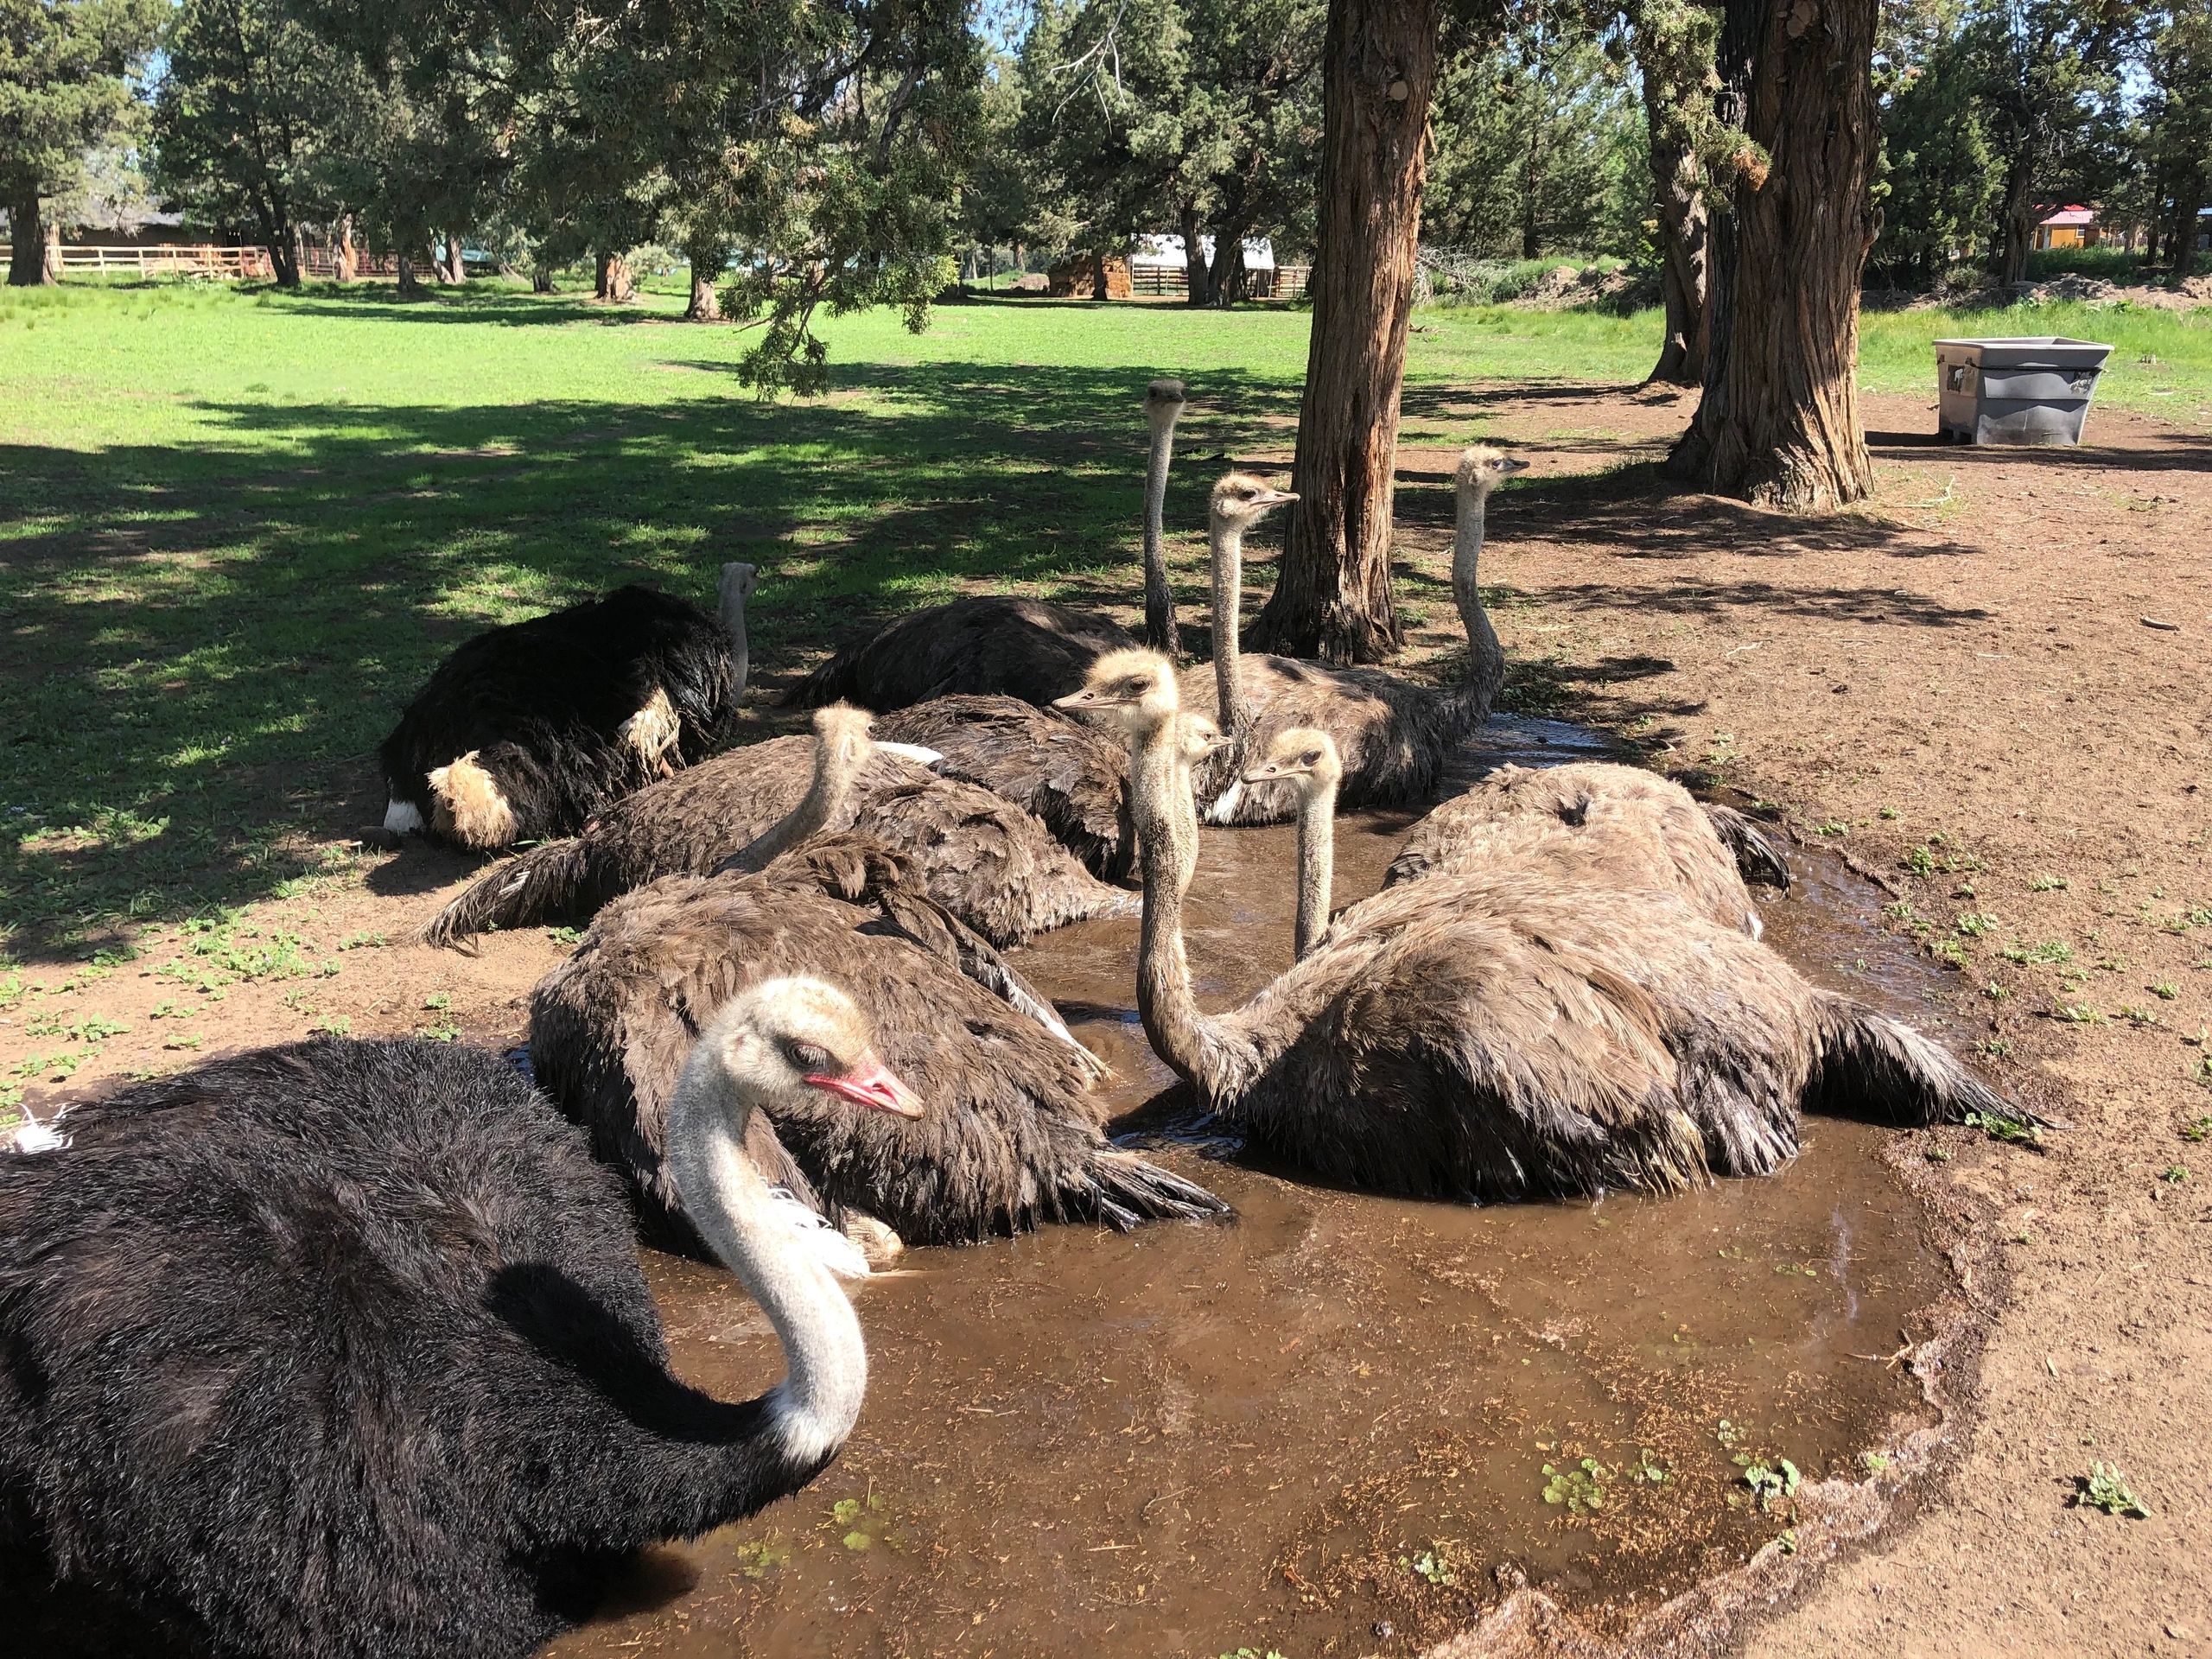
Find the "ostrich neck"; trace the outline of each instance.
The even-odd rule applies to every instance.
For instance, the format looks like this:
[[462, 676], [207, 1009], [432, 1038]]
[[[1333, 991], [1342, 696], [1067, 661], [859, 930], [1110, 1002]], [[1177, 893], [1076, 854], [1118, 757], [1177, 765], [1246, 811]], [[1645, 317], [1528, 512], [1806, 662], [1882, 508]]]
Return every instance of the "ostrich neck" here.
[[1164, 505], [1173, 448], [1175, 413], [1155, 418], [1152, 426], [1146, 486], [1142, 550], [1148, 644], [1179, 658], [1179, 645], [1164, 548]]
[[1333, 821], [1338, 785], [1332, 780], [1319, 784], [1301, 796], [1297, 823], [1296, 855], [1299, 874], [1294, 952], [1300, 960], [1308, 956], [1329, 925], [1333, 873]]
[[865, 755], [847, 763], [818, 763], [807, 791], [797, 806], [750, 843], [717, 866], [717, 871], [759, 872], [784, 853], [803, 844], [833, 822], [842, 823], [849, 817], [859, 772], [866, 762]]
[[779, 1209], [767, 1186], [742, 1149], [742, 1129], [751, 1109], [724, 1065], [717, 1046], [705, 1040], [694, 1045], [671, 1101], [666, 1128], [666, 1161], [686, 1214], [712, 1251], [740, 1281], [768, 1317], [785, 1351], [788, 1376], [765, 1400], [770, 1427], [790, 1464], [817, 1468], [843, 1443], [857, 1417], [866, 1387], [866, 1355], [860, 1326], [849, 1299]]
[[741, 584], [726, 582], [720, 589], [719, 618], [729, 638], [730, 662], [728, 702], [733, 707], [742, 696], [749, 677], [749, 647], [746, 623], [745, 598]]
[[1240, 640], [1243, 529], [1236, 525], [1217, 521], [1210, 525], [1217, 715], [1221, 731], [1230, 738], [1230, 757], [1240, 763], [1249, 724], [1240, 676]]
[[1482, 601], [1478, 582], [1478, 564], [1484, 543], [1487, 492], [1480, 489], [1463, 490], [1458, 505], [1452, 579], [1454, 598], [1468, 637], [1470, 652], [1467, 670], [1459, 696], [1474, 720], [1486, 717], [1503, 677], [1504, 660], [1501, 645]]
[[1252, 1046], [1223, 1021], [1203, 1014], [1196, 1002], [1182, 933], [1182, 902], [1196, 868], [1197, 827], [1187, 766], [1175, 754], [1171, 721], [1141, 736], [1132, 749], [1131, 785], [1143, 894], [1137, 999], [1141, 1020], [1153, 1048], [1214, 1108], [1229, 1105], [1249, 1087], [1258, 1068]]

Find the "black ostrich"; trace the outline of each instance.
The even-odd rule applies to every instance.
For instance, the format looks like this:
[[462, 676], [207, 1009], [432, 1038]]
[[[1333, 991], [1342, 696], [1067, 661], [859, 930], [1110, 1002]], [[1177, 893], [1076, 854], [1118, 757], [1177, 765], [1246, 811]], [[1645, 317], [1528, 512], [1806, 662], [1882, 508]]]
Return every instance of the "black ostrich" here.
[[790, 1376], [766, 1395], [734, 1405], [696, 1391], [671, 1376], [619, 1183], [542, 1098], [493, 1055], [423, 1043], [321, 1040], [226, 1058], [71, 1114], [59, 1149], [0, 1156], [0, 1594], [36, 1649], [389, 1659], [524, 1655], [575, 1621], [626, 1552], [736, 1519], [808, 1483], [839, 1450], [861, 1405], [867, 1362], [855, 1315], [831, 1273], [867, 1270], [843, 1236], [795, 1212], [747, 1156], [753, 1110], [819, 1093], [906, 1116], [921, 1108], [874, 1056], [867, 1022], [844, 993], [816, 979], [757, 982], [719, 1013], [693, 1049], [669, 1105], [670, 1165], [694, 1224], [766, 1312], [785, 1346]]
[[744, 607], [757, 578], [753, 564], [728, 563], [721, 569], [718, 618], [687, 602], [636, 585], [518, 624], [493, 629], [467, 640], [440, 665], [378, 748], [388, 797], [385, 829], [397, 836], [426, 831], [471, 851], [491, 851], [520, 842], [575, 833], [593, 812], [648, 782], [726, 747], [748, 671]]

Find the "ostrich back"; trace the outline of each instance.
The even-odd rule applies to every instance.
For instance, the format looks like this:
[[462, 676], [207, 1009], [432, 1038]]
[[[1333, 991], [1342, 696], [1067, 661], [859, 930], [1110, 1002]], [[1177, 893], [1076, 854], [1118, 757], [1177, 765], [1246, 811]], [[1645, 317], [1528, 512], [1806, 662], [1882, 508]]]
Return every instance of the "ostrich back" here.
[[1699, 804], [1678, 784], [1639, 768], [1608, 763], [1577, 762], [1546, 768], [1502, 766], [1464, 793], [1440, 805], [1412, 830], [1385, 874], [1385, 887], [1440, 873], [1465, 874], [1487, 867], [1536, 864], [1586, 887], [1646, 887], [1675, 892], [1711, 922], [1758, 937], [1762, 925], [1734, 857]]
[[652, 1512], [602, 1475], [640, 1423], [747, 1426], [758, 1411], [716, 1406], [667, 1377], [660, 1327], [637, 1262], [622, 1192], [577, 1134], [496, 1056], [435, 1044], [323, 1040], [226, 1058], [69, 1113], [66, 1148], [0, 1158], [0, 1573], [29, 1578], [10, 1590], [11, 1618], [36, 1606], [50, 1573], [124, 1599], [130, 1637], [98, 1651], [140, 1650], [149, 1605], [192, 1650], [292, 1656], [523, 1654], [555, 1633], [584, 1552], [639, 1543]]
[[[799, 804], [813, 779], [813, 740], [793, 735], [725, 753], [616, 802], [571, 841], [547, 844], [490, 871], [447, 907], [429, 931], [434, 940], [457, 938], [493, 925], [507, 927], [589, 915], [611, 899], [666, 874], [707, 873], [745, 848]], [[1038, 932], [1090, 916], [1134, 912], [1134, 896], [1096, 881], [1035, 819], [983, 789], [934, 773], [902, 757], [878, 751], [862, 774], [854, 823], [830, 829], [858, 828], [912, 856], [931, 895], [996, 944], [1019, 944]]]
[[989, 791], [1035, 817], [1096, 875], [1116, 881], [1128, 875], [1134, 848], [1128, 797], [1126, 744], [1113, 735], [1008, 696], [959, 696], [935, 698], [885, 715], [874, 723], [877, 740], [926, 746], [943, 756], [938, 771]]
[[675, 760], [692, 763], [727, 745], [734, 705], [730, 639], [718, 621], [693, 605], [643, 588], [629, 585], [601, 598], [474, 636], [442, 662], [379, 747], [379, 760], [391, 797], [414, 805], [429, 823], [433, 804], [427, 773], [474, 751], [498, 782], [517, 818], [519, 840], [572, 833], [595, 810], [652, 776], [618, 732], [660, 692], [679, 721]]
[[833, 896], [800, 861], [781, 860], [763, 874], [667, 877], [609, 905], [576, 953], [541, 982], [531, 999], [531, 1047], [537, 1074], [632, 1185], [643, 1212], [679, 1241], [690, 1232], [661, 1156], [667, 1108], [683, 1060], [699, 1032], [728, 999], [760, 979], [786, 974], [823, 975], [841, 984], [868, 1015], [885, 1059], [922, 1097], [925, 1116], [916, 1121], [850, 1108], [825, 1096], [817, 1110], [777, 1112], [776, 1133], [830, 1208], [856, 1207], [887, 1223], [909, 1243], [954, 1243], [1031, 1228], [1045, 1219], [1199, 1213], [1214, 1206], [1144, 1205], [1143, 1193], [1166, 1176], [1104, 1142], [1100, 1102], [1087, 1090], [1088, 1057], [972, 982], [872, 907]]
[[1360, 1185], [1422, 1196], [1490, 1199], [1589, 1193], [1615, 1187], [1666, 1192], [1722, 1174], [1768, 1173], [1796, 1152], [1800, 1102], [1822, 1059], [1835, 1021], [1830, 1001], [1763, 944], [1707, 920], [1673, 893], [1630, 887], [1592, 903], [1587, 889], [1543, 874], [1501, 870], [1434, 877], [1391, 888], [1340, 913], [1318, 948], [1226, 1022], [1243, 1058], [1243, 1090], [1224, 1109], [1263, 1145], [1312, 1170]]
[[[1238, 658], [1239, 682], [1251, 726], [1241, 749], [1227, 750], [1198, 782], [1202, 799], [1217, 804], [1208, 814], [1211, 822], [1250, 824], [1286, 821], [1296, 817], [1297, 798], [1292, 786], [1280, 781], [1245, 785], [1235, 774], [1249, 758], [1261, 755], [1279, 732], [1301, 727], [1325, 730], [1336, 743], [1344, 769], [1338, 799], [1343, 807], [1397, 804], [1427, 799], [1434, 792], [1446, 750], [1463, 735], [1469, 719], [1459, 698], [1451, 691], [1405, 682], [1376, 669], [1332, 667], [1274, 655], [1247, 653]], [[1218, 699], [1213, 666], [1199, 664], [1182, 671], [1180, 682], [1185, 707], [1214, 710]]]
[[785, 706], [811, 707], [846, 700], [880, 714], [947, 696], [1003, 694], [1040, 707], [1076, 690], [1097, 656], [1136, 644], [1128, 632], [1105, 618], [1039, 601], [1010, 596], [970, 596], [899, 616], [863, 640], [844, 647], [785, 696]]

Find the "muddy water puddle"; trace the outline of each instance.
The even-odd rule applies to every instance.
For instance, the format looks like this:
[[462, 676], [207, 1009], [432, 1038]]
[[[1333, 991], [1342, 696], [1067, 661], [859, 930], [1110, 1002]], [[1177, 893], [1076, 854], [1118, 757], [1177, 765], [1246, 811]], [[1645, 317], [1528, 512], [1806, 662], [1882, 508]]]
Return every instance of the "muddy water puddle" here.
[[[873, 1366], [867, 1409], [842, 1458], [810, 1490], [693, 1546], [655, 1551], [615, 1609], [553, 1649], [561, 1655], [1164, 1655], [1408, 1653], [1464, 1627], [1524, 1576], [1599, 1627], [1616, 1627], [1707, 1573], [1738, 1564], [1789, 1526], [1786, 1501], [1764, 1509], [1745, 1480], [1747, 1460], [1807, 1478], [1853, 1471], [1918, 1396], [1909, 1377], [1878, 1359], [1948, 1281], [1910, 1199], [1878, 1161], [1888, 1132], [1830, 1118], [1808, 1122], [1804, 1155], [1776, 1179], [1734, 1182], [1678, 1198], [1465, 1209], [1318, 1190], [1209, 1157], [1133, 1014], [1135, 924], [1068, 928], [1021, 954], [1024, 966], [1117, 1071], [1116, 1102], [1178, 1130], [1156, 1154], [1236, 1205], [1233, 1224], [1156, 1227], [1124, 1237], [1075, 1227], [962, 1250], [924, 1250], [857, 1294]], [[1188, 939], [1203, 1000], [1216, 1007], [1247, 995], [1289, 959], [1292, 833], [1283, 829], [1206, 833]], [[1910, 1014], [1930, 977], [1897, 944], [1864, 925], [1866, 891], [1826, 863], [1802, 868], [1798, 896], [1764, 903], [1773, 938], [1808, 971]], [[733, 1281], [704, 1267], [655, 1255], [647, 1263], [683, 1374], [728, 1398], [759, 1392], [779, 1370], [772, 1336]], [[1339, 899], [1371, 891], [1412, 815], [1361, 815], [1339, 823]]]

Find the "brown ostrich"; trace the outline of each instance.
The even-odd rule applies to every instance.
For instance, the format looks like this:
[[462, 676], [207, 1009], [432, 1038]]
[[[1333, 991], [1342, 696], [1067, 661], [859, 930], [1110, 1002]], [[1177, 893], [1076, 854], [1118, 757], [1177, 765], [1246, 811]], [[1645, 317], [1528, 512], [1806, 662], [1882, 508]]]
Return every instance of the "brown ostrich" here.
[[[1757, 827], [1728, 809], [1702, 807], [1681, 785], [1640, 768], [1604, 762], [1576, 762], [1545, 768], [1501, 766], [1463, 794], [1441, 804], [1414, 827], [1383, 877], [1386, 887], [1440, 874], [1465, 874], [1502, 864], [1526, 867], [1540, 860], [1584, 887], [1648, 887], [1676, 893], [1713, 922], [1759, 938], [1763, 925], [1745, 886], [1740, 857], [1721, 834], [1713, 813], [1726, 813], [1760, 874], [1787, 868], [1780, 853]], [[1266, 776], [1291, 777], [1315, 747], [1311, 741], [1286, 745], [1281, 740], [1267, 759], [1286, 763]]]
[[[781, 830], [715, 875], [665, 877], [608, 905], [574, 957], [543, 979], [532, 997], [531, 1052], [536, 1073], [569, 1116], [591, 1129], [598, 1154], [626, 1174], [653, 1237], [696, 1251], [662, 1153], [671, 1085], [702, 1022], [727, 999], [803, 960], [837, 977], [881, 1032], [885, 1057], [930, 1103], [926, 1118], [902, 1124], [814, 1099], [767, 1113], [776, 1141], [754, 1149], [765, 1166], [781, 1156], [785, 1181], [804, 1202], [820, 1205], [879, 1260], [906, 1243], [957, 1243], [1070, 1218], [1127, 1228], [1146, 1220], [1219, 1213], [1211, 1194], [1105, 1141], [1102, 1105], [1088, 1087], [1103, 1069], [997, 953], [915, 887], [903, 859], [857, 835], [825, 837], [775, 855], [755, 874], [739, 868], [795, 837]], [[828, 779], [850, 763], [834, 726], [822, 737], [819, 770]]]
[[[1937, 1044], [1844, 996], [1810, 986], [1768, 947], [1707, 920], [1674, 894], [1643, 889], [1585, 890], [1540, 868], [1434, 877], [1387, 890], [1338, 915], [1311, 953], [1236, 1010], [1211, 1015], [1198, 1008], [1181, 938], [1182, 899], [1195, 870], [1197, 816], [1181, 784], [1176, 680], [1164, 657], [1135, 652], [1101, 662], [1088, 684], [1094, 707], [1115, 711], [1131, 732], [1132, 790], [1145, 892], [1138, 1007], [1153, 1047], [1212, 1108], [1263, 1151], [1329, 1180], [1411, 1195], [1478, 1199], [1590, 1193], [1617, 1187], [1664, 1192], [1723, 1175], [1769, 1173], [1796, 1152], [1800, 1109], [1808, 1103], [1872, 1113], [1909, 1124], [1957, 1120], [1970, 1110], [2017, 1122], [2024, 1115], [1999, 1098]], [[1317, 841], [1332, 820], [1314, 814]]]
[[426, 931], [432, 943], [449, 943], [479, 931], [587, 918], [612, 899], [665, 874], [708, 873], [783, 822], [790, 846], [822, 828], [852, 828], [907, 855], [934, 899], [997, 944], [1011, 944], [1074, 920], [1135, 912], [1135, 896], [1096, 880], [1033, 817], [982, 788], [936, 774], [905, 754], [885, 753], [868, 738], [865, 715], [849, 709], [820, 710], [817, 721], [852, 739], [840, 748], [849, 762], [825, 779], [817, 775], [814, 741], [795, 735], [731, 751], [631, 796], [602, 813], [578, 836], [539, 847], [492, 869], [443, 909]]

